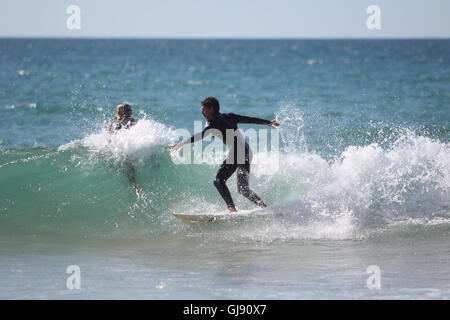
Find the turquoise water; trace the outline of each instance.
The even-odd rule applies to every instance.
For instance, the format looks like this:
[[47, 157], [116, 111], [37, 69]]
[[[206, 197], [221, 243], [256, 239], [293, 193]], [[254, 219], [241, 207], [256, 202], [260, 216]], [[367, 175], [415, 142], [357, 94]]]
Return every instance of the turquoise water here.
[[[0, 108], [4, 126], [0, 126], [0, 298], [182, 298], [314, 298], [449, 298], [450, 292], [448, 272], [450, 265], [449, 120], [450, 40], [100, 40], [0, 39]], [[171, 213], [210, 213], [224, 210], [224, 204], [212, 184], [218, 165], [205, 143], [204, 159], [201, 164], [177, 165], [168, 147], [180, 139], [177, 129], [183, 128], [194, 134], [194, 121], [204, 120], [200, 112], [200, 101], [210, 95], [220, 99], [222, 111], [279, 120], [279, 149], [268, 152], [259, 146], [253, 149], [255, 155], [250, 184], [276, 214], [272, 219], [191, 228], [173, 219]], [[138, 125], [111, 138], [104, 129], [114, 116], [115, 106], [124, 101], [130, 102]], [[66, 267], [79, 264], [82, 274], [82, 290], [66, 289]], [[366, 286], [368, 265], [379, 265], [382, 276], [382, 289], [369, 290]], [[135, 165], [137, 182], [143, 189], [139, 197], [129, 186], [125, 173], [127, 160]], [[228, 183], [238, 209], [252, 209], [252, 204], [236, 193], [234, 176]], [[269, 128], [241, 125], [242, 130]]]

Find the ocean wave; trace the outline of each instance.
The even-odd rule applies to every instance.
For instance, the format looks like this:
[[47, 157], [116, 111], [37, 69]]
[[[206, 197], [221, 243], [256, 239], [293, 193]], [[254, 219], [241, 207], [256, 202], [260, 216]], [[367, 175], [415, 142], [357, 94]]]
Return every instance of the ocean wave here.
[[[301, 128], [303, 121], [301, 111], [291, 108], [281, 108], [277, 116], [282, 125], [280, 135], [283, 145], [276, 155], [272, 151], [255, 152], [252, 168], [251, 186], [270, 206], [275, 218], [267, 221], [226, 226], [219, 230], [211, 226], [200, 229], [189, 229], [173, 219], [171, 213], [195, 213], [224, 211], [224, 204], [212, 184], [217, 166], [213, 157], [208, 157], [200, 164], [182, 165], [174, 163], [169, 146], [178, 139], [174, 129], [150, 119], [141, 120], [129, 130], [122, 130], [111, 136], [104, 129], [63, 145], [56, 150], [41, 148], [22, 150], [2, 149], [0, 155], [0, 171], [3, 193], [0, 199], [1, 234], [57, 234], [65, 236], [72, 233], [76, 237], [150, 236], [152, 232], [182, 232], [231, 240], [270, 241], [300, 239], [357, 239], [403, 223], [450, 225], [450, 156], [448, 143], [418, 135], [406, 128], [394, 139], [357, 146], [350, 146], [330, 161], [309, 149]], [[136, 167], [138, 184], [143, 188], [139, 197], [129, 186], [124, 171], [124, 161], [130, 161]], [[253, 206], [235, 191], [236, 178], [232, 176], [228, 184], [239, 209], [249, 209]]]

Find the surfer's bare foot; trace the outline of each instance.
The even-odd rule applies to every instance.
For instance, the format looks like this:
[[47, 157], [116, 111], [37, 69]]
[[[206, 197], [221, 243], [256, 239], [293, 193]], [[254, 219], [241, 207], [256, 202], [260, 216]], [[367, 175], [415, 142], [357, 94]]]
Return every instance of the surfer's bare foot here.
[[234, 207], [230, 207], [228, 208], [229, 212], [237, 212], [236, 208]]

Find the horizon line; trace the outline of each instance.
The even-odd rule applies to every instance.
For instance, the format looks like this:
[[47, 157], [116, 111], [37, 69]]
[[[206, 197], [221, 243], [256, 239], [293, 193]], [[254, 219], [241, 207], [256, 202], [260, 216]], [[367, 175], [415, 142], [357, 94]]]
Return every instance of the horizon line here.
[[49, 36], [0, 36], [0, 39], [18, 39], [29, 40], [33, 39], [52, 40], [450, 40], [450, 37], [417, 37], [413, 36], [399, 37], [395, 36], [389, 37], [107, 37], [87, 36], [79, 37]]

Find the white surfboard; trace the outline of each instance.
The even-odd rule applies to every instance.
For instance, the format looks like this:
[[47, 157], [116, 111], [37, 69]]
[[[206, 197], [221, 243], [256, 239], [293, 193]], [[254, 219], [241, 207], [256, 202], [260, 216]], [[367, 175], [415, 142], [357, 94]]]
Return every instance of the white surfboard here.
[[192, 225], [195, 224], [202, 224], [222, 222], [231, 222], [250, 219], [258, 217], [270, 217], [273, 213], [266, 208], [257, 208], [255, 209], [235, 212], [233, 213], [229, 212], [225, 212], [210, 214], [179, 214], [173, 213], [173, 216], [180, 221], [184, 223]]

